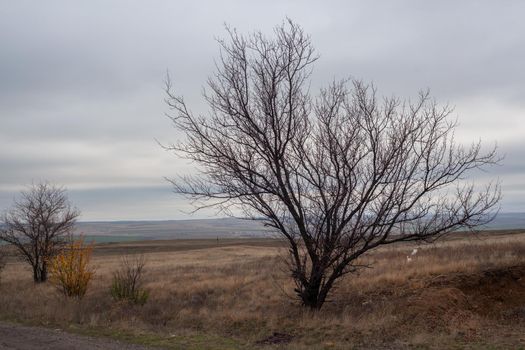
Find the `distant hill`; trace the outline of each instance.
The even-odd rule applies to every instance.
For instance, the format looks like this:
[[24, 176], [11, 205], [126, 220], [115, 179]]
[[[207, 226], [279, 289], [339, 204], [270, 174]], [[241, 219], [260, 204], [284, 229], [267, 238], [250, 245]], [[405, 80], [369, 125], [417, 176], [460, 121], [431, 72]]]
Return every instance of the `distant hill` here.
[[[171, 220], [167, 221], [126, 221], [104, 222], [79, 222], [76, 230], [77, 234], [83, 233], [88, 239], [93, 239], [98, 242], [124, 241], [154, 239], [189, 239], [244, 238], [274, 237], [275, 233], [264, 227], [261, 222], [229, 218], [221, 218], [219, 219]], [[525, 213], [500, 213], [494, 221], [484, 227], [484, 229], [525, 229]]]
[[487, 229], [525, 229], [525, 213], [499, 213], [493, 221], [486, 226]]
[[[275, 233], [263, 226], [262, 222], [229, 218], [214, 219], [175, 220], [159, 221], [118, 221], [96, 222], [78, 222], [75, 234], [83, 234], [88, 241], [105, 242], [134, 241], [139, 240], [174, 239], [256, 238], [269, 237], [276, 237]], [[495, 220], [483, 228], [488, 230], [497, 229], [525, 229], [525, 213], [499, 213]], [[5, 243], [0, 240], [0, 245]]]
[[81, 233], [88, 237], [93, 237], [97, 242], [108, 241], [137, 240], [152, 239], [172, 239], [239, 238], [269, 237], [273, 235], [271, 231], [263, 226], [262, 222], [256, 221], [228, 218], [223, 218], [219, 219], [187, 220], [153, 221], [127, 221], [105, 222], [78, 222], [76, 230], [77, 235]]

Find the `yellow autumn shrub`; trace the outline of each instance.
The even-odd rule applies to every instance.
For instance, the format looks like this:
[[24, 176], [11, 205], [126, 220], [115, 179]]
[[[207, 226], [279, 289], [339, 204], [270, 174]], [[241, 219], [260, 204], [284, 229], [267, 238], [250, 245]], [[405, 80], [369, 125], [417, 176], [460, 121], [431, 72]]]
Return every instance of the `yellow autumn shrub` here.
[[92, 244], [86, 245], [82, 237], [80, 239], [73, 241], [60, 253], [51, 260], [51, 276], [50, 280], [58, 289], [61, 293], [68, 297], [82, 298], [85, 294], [89, 284], [94, 274], [94, 270], [89, 265], [90, 260], [93, 248]]

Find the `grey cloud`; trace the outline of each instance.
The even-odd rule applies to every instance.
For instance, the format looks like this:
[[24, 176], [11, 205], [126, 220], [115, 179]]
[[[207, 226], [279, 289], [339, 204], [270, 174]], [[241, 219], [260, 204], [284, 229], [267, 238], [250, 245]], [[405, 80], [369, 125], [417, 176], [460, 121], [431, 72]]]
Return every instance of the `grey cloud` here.
[[[111, 218], [111, 203], [115, 203], [115, 218], [140, 218], [140, 198], [146, 199], [143, 212], [156, 217], [169, 218], [173, 210], [167, 204], [172, 195], [162, 177], [192, 170], [191, 166], [166, 153], [155, 144], [154, 137], [168, 143], [179, 136], [162, 114], [167, 110], [163, 103], [162, 81], [169, 68], [176, 89], [198, 113], [207, 111], [200, 94], [207, 76], [213, 72], [213, 57], [217, 56], [218, 48], [214, 38], [224, 36], [223, 23], [228, 23], [244, 32], [259, 29], [268, 32], [287, 16], [298, 22], [309, 33], [321, 57], [314, 70], [312, 92], [334, 79], [351, 76], [376, 83], [380, 94], [412, 97], [421, 89], [430, 88], [437, 101], [457, 106], [454, 114], [461, 124], [458, 133], [465, 140], [481, 138], [489, 142], [498, 141], [507, 157], [502, 166], [488, 174], [500, 177], [505, 186], [504, 209], [525, 208], [520, 198], [525, 188], [519, 177], [525, 174], [525, 164], [522, 160], [525, 126], [525, 71], [521, 68], [525, 60], [525, 4], [521, 1], [441, 1], [437, 2], [407, 1], [271, 1], [259, 2], [237, 1], [91, 1], [87, 2], [57, 1], [38, 2], [21, 0], [0, 3], [0, 190], [11, 192], [34, 179], [48, 179], [63, 183], [75, 191], [75, 199], [85, 207], [86, 219], [100, 217], [98, 206], [104, 205], [104, 212]], [[0, 195], [0, 209], [9, 201]], [[134, 202], [131, 207], [121, 204]]]
[[[204, 210], [192, 214], [192, 208], [186, 199], [174, 194], [168, 184], [164, 183], [163, 185], [151, 186], [137, 186], [110, 188], [101, 188], [77, 190], [68, 189], [68, 197], [73, 204], [82, 211], [79, 221], [134, 220], [150, 220], [193, 219], [202, 219], [214, 217], [215, 212], [211, 210]], [[0, 208], [7, 208], [18, 195], [18, 191], [6, 191], [0, 189]]]
[[525, 78], [525, 71], [521, 68], [525, 55], [525, 25], [520, 14], [525, 9], [522, 2], [434, 2], [430, 3], [394, 1], [382, 6], [370, 3], [368, 10], [359, 12], [359, 16], [350, 16], [349, 21], [344, 21], [345, 11], [341, 11], [333, 25], [327, 25], [323, 32], [313, 34], [322, 55], [317, 71], [320, 81], [329, 76], [351, 75], [357, 78], [375, 82], [381, 92], [387, 95], [392, 93], [403, 96], [414, 96], [419, 89], [429, 88], [440, 102], [449, 102], [454, 105], [461, 104], [463, 99], [479, 96], [498, 99], [502, 103], [524, 106], [525, 87], [522, 83]]

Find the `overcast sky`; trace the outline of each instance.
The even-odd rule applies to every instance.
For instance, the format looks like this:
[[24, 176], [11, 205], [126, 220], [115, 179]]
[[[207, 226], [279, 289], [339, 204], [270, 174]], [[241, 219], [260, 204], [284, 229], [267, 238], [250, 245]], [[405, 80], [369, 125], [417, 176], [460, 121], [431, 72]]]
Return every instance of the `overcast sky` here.
[[[71, 199], [83, 213], [81, 220], [164, 219], [193, 218], [182, 211], [190, 209], [187, 202], [173, 194], [163, 177], [191, 171], [191, 166], [162, 150], [155, 141], [174, 142], [177, 134], [163, 114], [166, 110], [162, 88], [166, 70], [170, 71], [176, 91], [182, 94], [196, 111], [207, 110], [200, 95], [206, 79], [213, 71], [213, 60], [219, 51], [215, 38], [224, 36], [224, 22], [244, 32], [259, 30], [268, 31], [289, 16], [309, 33], [320, 57], [314, 71], [312, 88], [319, 88], [334, 78], [353, 77], [373, 82], [381, 94], [414, 97], [420, 89], [429, 88], [438, 102], [452, 104], [460, 124], [458, 131], [462, 139], [482, 140], [488, 144], [498, 143], [501, 153], [507, 155], [502, 165], [483, 176], [500, 178], [503, 190], [502, 211], [525, 212], [525, 1], [153, 1], [18, 1], [0, 0], [0, 210], [8, 208], [16, 193], [26, 185], [44, 179], [67, 187]], [[197, 217], [206, 217], [212, 213], [200, 213]]]

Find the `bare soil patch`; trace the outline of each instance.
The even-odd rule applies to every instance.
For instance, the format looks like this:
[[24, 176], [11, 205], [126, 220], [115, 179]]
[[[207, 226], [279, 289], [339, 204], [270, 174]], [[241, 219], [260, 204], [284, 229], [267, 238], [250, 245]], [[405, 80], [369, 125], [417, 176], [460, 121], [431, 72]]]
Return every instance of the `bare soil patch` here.
[[256, 344], [263, 345], [275, 345], [286, 344], [290, 343], [293, 339], [293, 336], [289, 334], [284, 333], [274, 332], [272, 335], [256, 342]]
[[5, 323], [0, 323], [0, 349], [5, 350], [98, 350], [102, 349], [107, 350], [147, 350], [148, 348], [132, 344], [123, 343], [115, 340], [89, 337], [68, 333], [61, 330], [57, 330], [35, 327], [31, 327]]

